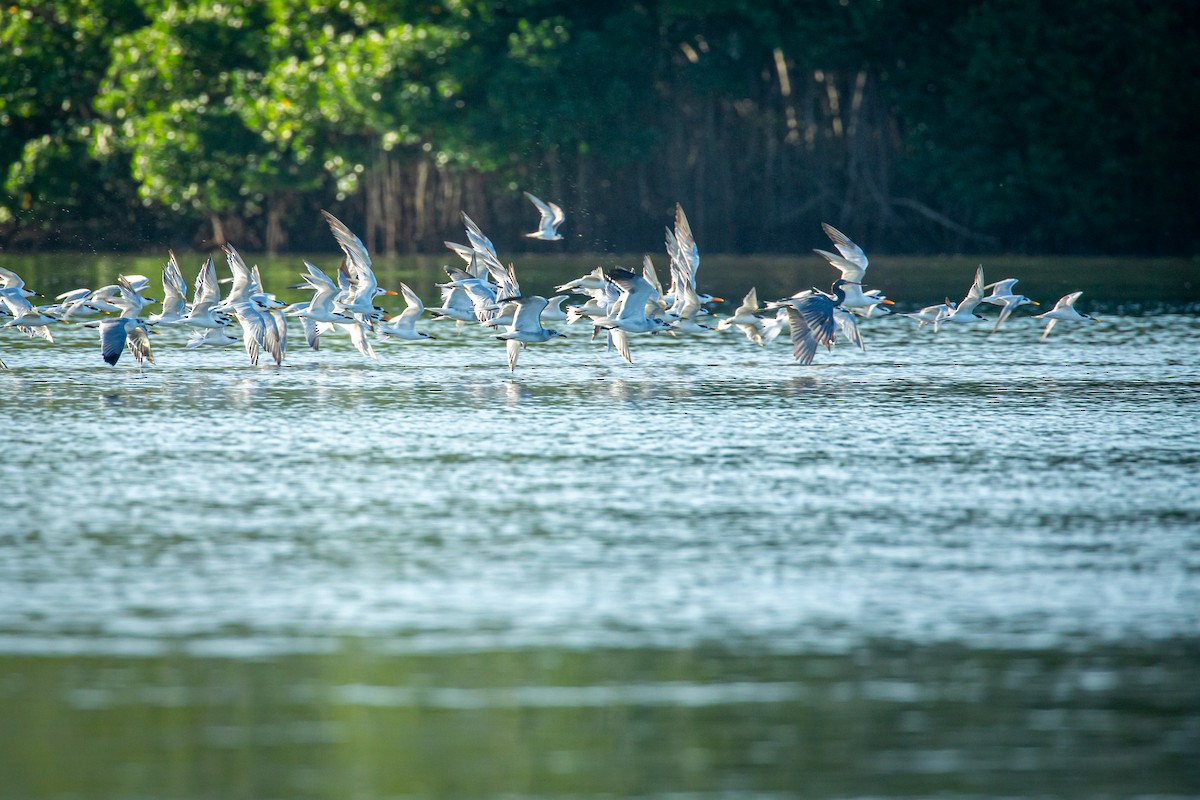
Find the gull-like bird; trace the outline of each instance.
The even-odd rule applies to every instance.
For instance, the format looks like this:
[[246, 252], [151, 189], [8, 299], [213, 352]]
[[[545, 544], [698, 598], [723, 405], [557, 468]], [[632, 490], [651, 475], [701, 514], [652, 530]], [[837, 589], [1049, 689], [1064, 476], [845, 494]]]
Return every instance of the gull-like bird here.
[[307, 303], [297, 304], [291, 308], [291, 313], [301, 318], [307, 342], [311, 349], [319, 350], [319, 335], [337, 324], [359, 324], [354, 316], [335, 307], [335, 300], [339, 293], [339, 287], [331, 278], [311, 263], [305, 261], [306, 273], [302, 275], [303, 283], [299, 285], [314, 290], [313, 298]]
[[228, 311], [220, 309], [220, 286], [217, 279], [215, 263], [210, 255], [201, 267], [194, 285], [193, 301], [187, 315], [181, 320], [181, 324], [205, 330], [221, 330], [233, 321]]
[[223, 328], [203, 328], [193, 332], [184, 346], [189, 349], [209, 346], [218, 347], [225, 347], [236, 344], [240, 341], [237, 337], [228, 335]]
[[258, 300], [249, 299], [234, 306], [234, 314], [243, 331], [242, 340], [251, 364], [257, 366], [261, 351], [265, 350], [273, 359], [277, 366], [281, 365], [287, 348], [286, 320], [282, 310], [263, 307]]
[[475, 321], [476, 319], [474, 308], [471, 298], [461, 286], [447, 286], [440, 287], [441, 293], [441, 306], [428, 308], [429, 312], [435, 319], [444, 318], [455, 320], [459, 323]]
[[14, 327], [31, 337], [41, 337], [52, 343], [54, 342], [53, 336], [48, 326], [61, 321], [60, 317], [35, 307], [17, 287], [0, 290], [0, 300], [12, 319], [4, 324], [5, 328]]
[[327, 211], [320, 211], [339, 246], [345, 255], [345, 264], [351, 278], [351, 294], [339, 302], [340, 310], [347, 313], [360, 315], [360, 322], [369, 323], [375, 314], [374, 298], [379, 295], [398, 295], [395, 291], [382, 289], [378, 284], [373, 271], [370, 257], [365, 246], [359, 238], [343, 223]]
[[837, 254], [821, 249], [814, 249], [814, 252], [826, 259], [829, 264], [839, 270], [842, 276], [845, 301], [840, 305], [847, 310], [871, 309], [881, 305], [892, 305], [893, 302], [884, 297], [875, 290], [864, 292], [862, 287], [869, 261], [863, 249], [843, 233], [827, 223], [822, 223], [822, 229], [834, 244]]
[[608, 316], [596, 322], [595, 327], [610, 331], [611, 343], [628, 363], [632, 363], [627, 335], [631, 333], [648, 333], [661, 331], [670, 327], [666, 321], [646, 317], [646, 304], [653, 292], [653, 286], [643, 277], [631, 271], [619, 268], [611, 270], [607, 273], [608, 280], [620, 290], [620, 297]]
[[746, 335], [749, 340], [760, 346], [764, 344], [757, 314], [764, 310], [758, 303], [756, 287], [752, 287], [732, 316], [721, 320], [717, 326], [717, 331], [723, 331], [735, 326]]
[[925, 327], [927, 325], [932, 324], [935, 334], [937, 331], [941, 322], [954, 308], [954, 303], [948, 300], [944, 303], [927, 307], [920, 309], [918, 312], [906, 313], [900, 315], [918, 320], [918, 329]]
[[523, 192], [540, 213], [540, 218], [538, 230], [531, 233], [527, 233], [525, 237], [548, 241], [559, 240], [564, 238], [556, 231], [565, 218], [565, 214], [557, 204], [544, 202], [529, 192]]
[[1041, 305], [1035, 301], [1023, 295], [1015, 293], [1014, 288], [1019, 279], [1011, 278], [988, 285], [983, 288], [992, 290], [990, 295], [982, 298], [982, 302], [1001, 306], [1000, 312], [992, 332], [996, 332], [1017, 307], [1028, 304]]
[[592, 290], [601, 289], [606, 285], [606, 281], [602, 267], [596, 267], [593, 271], [583, 276], [556, 287], [555, 291], [560, 292], [567, 292], [579, 294], [584, 294]]
[[4, 267], [0, 267], [0, 289], [5, 290], [11, 290], [12, 295], [18, 294], [24, 297], [36, 296], [36, 292], [26, 289], [26, 285], [24, 279], [16, 273]]
[[185, 321], [187, 313], [186, 302], [187, 286], [173, 251], [168, 251], [169, 259], [162, 271], [162, 278], [164, 290], [163, 311], [159, 314], [152, 315], [146, 320], [146, 324], [152, 326], [158, 324], [177, 324]]
[[1079, 299], [1083, 292], [1075, 291], [1059, 299], [1055, 306], [1049, 311], [1034, 317], [1038, 319], [1047, 319], [1048, 323], [1039, 340], [1044, 342], [1057, 322], [1062, 321], [1074, 322], [1087, 320], [1098, 321], [1096, 317], [1079, 312], [1074, 307], [1075, 302]]
[[543, 343], [553, 338], [566, 336], [555, 330], [543, 328], [541, 321], [541, 314], [548, 304], [546, 298], [538, 296], [527, 296], [510, 301], [517, 304], [518, 308], [512, 323], [505, 332], [497, 335], [497, 339], [506, 340], [508, 364], [511, 372], [515, 371], [520, 350], [529, 343]]
[[[946, 315], [938, 322], [942, 324], [947, 323], [960, 323], [973, 324], [986, 320], [983, 316], [976, 313], [976, 309], [984, 298], [984, 274], [982, 264], [977, 269], [974, 281], [963, 300], [955, 306], [951, 307]], [[947, 298], [947, 305], [951, 304]]]
[[401, 291], [406, 303], [406, 307], [404, 311], [382, 322], [378, 327], [378, 339], [396, 339], [402, 341], [417, 341], [437, 338], [426, 333], [417, 331], [415, 325], [424, 310], [423, 302], [407, 284], [400, 282]]

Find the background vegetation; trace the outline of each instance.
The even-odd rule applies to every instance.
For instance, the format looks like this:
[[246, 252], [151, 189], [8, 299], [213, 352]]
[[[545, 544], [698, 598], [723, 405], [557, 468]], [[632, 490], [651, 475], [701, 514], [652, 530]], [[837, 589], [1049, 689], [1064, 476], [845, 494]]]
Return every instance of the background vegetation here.
[[7, 5], [0, 13], [0, 244], [10, 249], [206, 246], [228, 237], [248, 249], [309, 249], [326, 243], [316, 210], [325, 206], [349, 221], [379, 253], [430, 250], [460, 228], [458, 212], [467, 209], [502, 246], [519, 246], [535, 215], [520, 193], [527, 189], [568, 208], [566, 249], [640, 251], [659, 241], [675, 200], [683, 201], [707, 252], [808, 250], [826, 219], [878, 250], [1176, 254], [1197, 252], [1200, 163], [1196, 153], [1200, 5], [1189, 0], [976, 0], [951, 4], [935, 0], [644, 0], [638, 3], [543, 0], [414, 2], [47, 0]]

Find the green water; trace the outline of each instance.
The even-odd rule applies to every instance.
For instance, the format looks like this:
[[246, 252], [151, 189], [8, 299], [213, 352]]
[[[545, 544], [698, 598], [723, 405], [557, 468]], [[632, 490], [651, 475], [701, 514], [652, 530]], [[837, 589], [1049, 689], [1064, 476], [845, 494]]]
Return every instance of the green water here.
[[[865, 354], [840, 345], [808, 368], [794, 365], [782, 340], [762, 349], [735, 335], [636, 338], [631, 367], [572, 325], [568, 339], [530, 349], [510, 377], [501, 344], [477, 329], [425, 321], [437, 342], [379, 347], [378, 362], [363, 360], [343, 338], [309, 352], [296, 331], [285, 367], [250, 367], [241, 349], [186, 351], [179, 331], [154, 336], [156, 366], [103, 365], [94, 329], [62, 327], [54, 345], [0, 330], [0, 411], [5, 422], [0, 511], [0, 798], [787, 797], [1197, 796], [1200, 792], [1200, 494], [1200, 374], [1190, 261], [1129, 272], [1116, 262], [985, 262], [991, 280], [1012, 275], [1043, 301], [1077, 288], [1101, 322], [1059, 326], [1045, 344], [1024, 309], [993, 336], [987, 326], [930, 332], [901, 317], [864, 320]], [[785, 293], [829, 277], [821, 266], [714, 259], [702, 261], [701, 286], [719, 294]], [[973, 261], [879, 262], [876, 284], [907, 308], [966, 291]], [[12, 265], [45, 294], [113, 280], [117, 270], [155, 275], [155, 261], [54, 256]], [[380, 278], [412, 280], [427, 297], [442, 258], [382, 264]], [[530, 290], [592, 267], [549, 260], [529, 265]], [[266, 286], [290, 297], [293, 263], [265, 263]]]

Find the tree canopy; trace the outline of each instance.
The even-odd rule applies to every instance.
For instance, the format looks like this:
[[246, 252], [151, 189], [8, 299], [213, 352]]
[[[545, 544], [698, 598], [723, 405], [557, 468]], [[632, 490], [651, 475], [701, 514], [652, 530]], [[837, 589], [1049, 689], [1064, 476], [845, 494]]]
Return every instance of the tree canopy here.
[[215, 0], [47, 0], [0, 9], [0, 243], [10, 247], [138, 248], [183, 240], [205, 247], [227, 238], [273, 250], [314, 246], [316, 209], [327, 206], [361, 230], [369, 247], [385, 252], [436, 248], [458, 226], [461, 209], [517, 247], [535, 218], [521, 190], [555, 200], [569, 211], [565, 248], [640, 251], [656, 242], [676, 200], [684, 203], [708, 250], [733, 252], [807, 250], [819, 220], [831, 221], [879, 249], [904, 251], [1196, 252], [1199, 165], [1195, 150], [1200, 8], [1183, 0], [1003, 0], [948, 4], [924, 0], [722, 0], [572, 3], [561, 0], [390, 2], [275, 0], [247, 4]]

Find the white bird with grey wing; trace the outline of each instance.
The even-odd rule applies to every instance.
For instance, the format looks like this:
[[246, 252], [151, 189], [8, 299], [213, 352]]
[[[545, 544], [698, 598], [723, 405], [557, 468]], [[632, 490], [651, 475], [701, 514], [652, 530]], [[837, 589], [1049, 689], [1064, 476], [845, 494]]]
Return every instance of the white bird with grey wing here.
[[1040, 305], [1039, 303], [1021, 294], [1015, 293], [1014, 288], [1019, 279], [1011, 278], [991, 284], [983, 288], [991, 290], [991, 294], [982, 298], [982, 302], [1000, 306], [1000, 312], [992, 332], [997, 331], [1013, 312], [1017, 308], [1023, 305]]
[[1033, 317], [1037, 319], [1045, 319], [1049, 320], [1046, 327], [1039, 340], [1044, 342], [1058, 321], [1076, 322], [1081, 321], [1099, 321], [1096, 317], [1077, 311], [1074, 307], [1075, 302], [1081, 297], [1083, 291], [1075, 291], [1059, 299], [1055, 306], [1049, 311]]
[[528, 238], [550, 241], [560, 240], [564, 238], [556, 231], [566, 217], [563, 211], [557, 204], [544, 202], [529, 192], [523, 193], [537, 209], [540, 215], [538, 230], [524, 235]]
[[376, 313], [374, 298], [380, 295], [396, 296], [397, 292], [379, 287], [367, 249], [360, 239], [343, 223], [327, 211], [320, 211], [339, 246], [345, 255], [345, 264], [351, 279], [351, 287], [348, 295], [339, 300], [338, 310], [348, 314], [358, 315], [363, 323], [370, 324]]
[[756, 287], [753, 287], [746, 295], [741, 305], [737, 308], [732, 316], [719, 321], [716, 330], [723, 331], [736, 326], [750, 341], [760, 346], [764, 344], [759, 325], [758, 314], [764, 310], [758, 303]]
[[946, 305], [951, 306], [945, 316], [938, 320], [938, 324], [954, 323], [959, 324], [973, 324], [986, 320], [983, 316], [976, 313], [976, 309], [984, 299], [984, 272], [981, 264], [977, 269], [974, 281], [967, 294], [961, 302], [956, 305], [952, 305], [947, 297]]
[[607, 272], [608, 280], [620, 290], [620, 297], [607, 318], [594, 322], [597, 328], [609, 331], [611, 343], [627, 363], [632, 363], [627, 334], [660, 332], [669, 328], [669, 323], [662, 320], [649, 318], [646, 314], [647, 301], [654, 291], [653, 286], [644, 278], [629, 270], [617, 268]]
[[546, 298], [538, 296], [527, 296], [510, 301], [517, 305], [517, 310], [512, 323], [504, 333], [498, 334], [496, 338], [505, 341], [510, 372], [515, 370], [521, 349], [531, 343], [543, 343], [551, 339], [566, 336], [555, 330], [544, 328], [541, 322], [541, 315], [547, 304]]
[[194, 285], [193, 300], [188, 314], [182, 319], [181, 324], [203, 330], [221, 330], [233, 322], [229, 311], [220, 309], [221, 300], [219, 283], [217, 279], [215, 263], [210, 255], [201, 267]]
[[405, 342], [427, 340], [437, 338], [425, 333], [416, 330], [416, 323], [424, 310], [423, 302], [409, 286], [403, 282], [399, 285], [407, 306], [404, 311], [380, 323], [376, 334], [380, 340], [393, 339]]
[[[53, 344], [54, 338], [48, 326], [62, 321], [57, 313], [49, 309], [43, 310], [32, 305], [22, 287], [7, 287], [0, 290], [0, 301], [12, 319], [5, 323], [3, 327], [14, 327], [31, 337], [42, 337]], [[30, 291], [28, 296], [35, 296]]]
[[837, 254], [814, 248], [814, 252], [826, 259], [829, 264], [840, 271], [843, 282], [843, 289], [846, 297], [841, 306], [848, 311], [862, 310], [866, 311], [881, 305], [892, 305], [894, 302], [882, 296], [877, 290], [863, 292], [863, 283], [869, 261], [863, 249], [843, 233], [827, 223], [822, 223], [822, 228], [834, 244]]
[[187, 286], [173, 251], [168, 251], [169, 258], [162, 271], [162, 279], [164, 290], [163, 309], [162, 313], [151, 315], [147, 320], [147, 325], [168, 324], [178, 324], [185, 321], [187, 314], [186, 302]]

